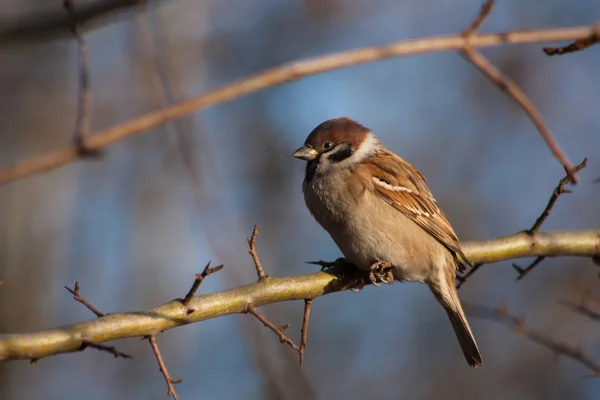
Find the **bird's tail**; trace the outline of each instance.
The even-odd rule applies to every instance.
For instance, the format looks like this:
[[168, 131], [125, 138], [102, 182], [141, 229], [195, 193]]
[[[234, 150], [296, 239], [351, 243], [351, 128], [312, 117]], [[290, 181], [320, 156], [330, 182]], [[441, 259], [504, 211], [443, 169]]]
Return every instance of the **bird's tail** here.
[[448, 284], [445, 279], [444, 282], [428, 285], [439, 302], [444, 308], [447, 313], [467, 362], [472, 367], [478, 367], [482, 365], [482, 359], [476, 342], [462, 308], [456, 289], [452, 283]]

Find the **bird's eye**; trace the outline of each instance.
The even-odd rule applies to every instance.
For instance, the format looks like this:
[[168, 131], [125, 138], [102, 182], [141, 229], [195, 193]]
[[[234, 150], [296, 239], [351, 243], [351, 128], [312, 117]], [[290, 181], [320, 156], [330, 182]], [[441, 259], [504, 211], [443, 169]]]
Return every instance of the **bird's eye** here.
[[323, 148], [326, 150], [328, 150], [332, 148], [333, 147], [333, 143], [328, 141], [323, 144]]

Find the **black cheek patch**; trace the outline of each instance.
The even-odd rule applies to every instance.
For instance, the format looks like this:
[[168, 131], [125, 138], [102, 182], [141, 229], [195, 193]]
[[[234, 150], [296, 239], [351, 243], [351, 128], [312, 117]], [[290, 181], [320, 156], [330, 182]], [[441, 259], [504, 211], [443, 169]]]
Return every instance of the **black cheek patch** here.
[[328, 160], [332, 162], [339, 162], [344, 160], [351, 156], [353, 152], [352, 148], [348, 145], [346, 145], [335, 152], [328, 156]]
[[308, 160], [306, 167], [305, 178], [307, 182], [311, 182], [317, 170], [318, 166], [318, 159], [315, 160], [309, 161]]

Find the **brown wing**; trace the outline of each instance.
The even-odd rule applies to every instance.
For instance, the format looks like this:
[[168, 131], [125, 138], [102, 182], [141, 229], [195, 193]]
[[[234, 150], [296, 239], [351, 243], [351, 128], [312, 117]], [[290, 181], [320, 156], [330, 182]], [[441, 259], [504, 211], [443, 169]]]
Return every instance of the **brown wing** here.
[[460, 247], [459, 241], [449, 222], [443, 213], [438, 207], [430, 191], [426, 185], [426, 179], [412, 166], [391, 152], [384, 150], [375, 157], [370, 157], [365, 160], [363, 165], [369, 169], [375, 181], [373, 186], [376, 194], [389, 204], [412, 220], [451, 251], [460, 263], [459, 270], [463, 270], [463, 264], [471, 265]]

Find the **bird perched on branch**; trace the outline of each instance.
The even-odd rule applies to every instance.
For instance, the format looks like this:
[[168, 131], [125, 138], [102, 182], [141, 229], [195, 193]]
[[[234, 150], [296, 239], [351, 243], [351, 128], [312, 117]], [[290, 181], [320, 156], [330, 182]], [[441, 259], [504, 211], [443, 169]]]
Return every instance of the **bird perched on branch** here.
[[303, 190], [306, 205], [315, 219], [330, 235], [342, 252], [346, 261], [369, 273], [369, 278], [376, 286], [380, 282], [409, 281], [426, 283], [438, 301], [446, 311], [468, 364], [473, 367], [481, 366], [482, 362], [479, 350], [461, 306], [454, 283], [457, 269], [462, 271], [469, 263], [461, 248], [456, 234], [427, 187], [425, 178], [410, 164], [384, 147], [376, 136], [369, 129], [350, 119], [343, 117], [323, 122], [310, 133], [303, 146], [293, 153], [293, 157], [307, 161]]

